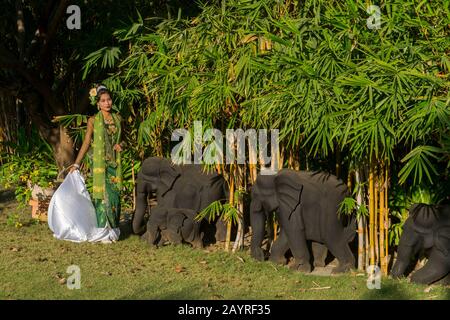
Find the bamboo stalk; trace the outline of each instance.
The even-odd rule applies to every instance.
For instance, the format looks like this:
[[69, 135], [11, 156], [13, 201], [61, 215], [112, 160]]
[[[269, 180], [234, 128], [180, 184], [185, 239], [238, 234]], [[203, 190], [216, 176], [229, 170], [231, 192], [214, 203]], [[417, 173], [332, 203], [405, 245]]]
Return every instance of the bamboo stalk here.
[[136, 207], [136, 189], [135, 178], [134, 163], [134, 159], [131, 160], [132, 168], [132, 174], [133, 192], [133, 212], [135, 211]]
[[219, 175], [222, 174], [222, 169], [220, 163], [216, 163], [216, 170]]
[[352, 175], [351, 173], [353, 172], [349, 171], [347, 179], [347, 187], [350, 192], [352, 192]]
[[379, 186], [376, 174], [374, 174], [374, 180], [375, 178], [374, 185], [374, 237], [375, 243], [374, 241], [375, 249], [375, 262], [377, 266], [379, 263], [379, 239], [378, 212], [378, 198]]
[[289, 150], [288, 163], [288, 167], [289, 169], [293, 169], [294, 167], [294, 159], [293, 150], [291, 149]]
[[365, 264], [366, 270], [370, 263], [370, 243], [369, 245], [370, 239], [370, 235], [368, 222], [366, 217], [363, 221], [364, 233], [365, 252]]
[[232, 251], [234, 253], [237, 249], [241, 249], [243, 242], [244, 225], [243, 218], [242, 214], [244, 209], [244, 203], [243, 194], [246, 170], [245, 169], [245, 165], [237, 165], [237, 187], [240, 192], [238, 194], [237, 204], [239, 213], [238, 222], [238, 228], [237, 232]]
[[370, 265], [375, 265], [375, 249], [374, 245], [375, 231], [374, 221], [375, 215], [375, 211], [374, 206], [375, 208], [374, 197], [374, 169], [373, 162], [372, 160], [369, 166], [369, 235], [370, 257]]
[[385, 202], [384, 206], [385, 210], [385, 217], [384, 221], [385, 235], [385, 247], [386, 267], [386, 273], [388, 272], [389, 258], [389, 240], [388, 236], [389, 230], [389, 218], [388, 197], [388, 165], [386, 162], [385, 167], [385, 175], [384, 186], [385, 198], [384, 196]]
[[385, 244], [385, 225], [384, 221], [385, 215], [385, 208], [384, 210], [385, 202], [384, 179], [384, 168], [382, 165], [381, 169], [380, 190], [380, 203], [379, 201], [380, 207], [379, 215], [380, 237], [380, 260], [382, 273], [387, 276], [387, 268], [384, 242]]
[[285, 149], [283, 145], [281, 147], [281, 151], [279, 148], [277, 154], [278, 162], [277, 162], [278, 164], [278, 168], [276, 169], [281, 170], [283, 168], [284, 158], [284, 152], [285, 154], [284, 149]]
[[[249, 147], [249, 165], [250, 178], [252, 185], [255, 183], [257, 176], [257, 166], [256, 168], [257, 162], [256, 164], [257, 159], [257, 155], [256, 150], [253, 149]], [[251, 160], [253, 160], [251, 159], [256, 160], [254, 164]]]
[[335, 168], [336, 172], [335, 172], [337, 177], [339, 178], [340, 177], [341, 169], [341, 154], [339, 146], [336, 146], [336, 163]]
[[[278, 159], [278, 170], [281, 170], [283, 167], [283, 159], [281, 158], [283, 153], [283, 151], [280, 156], [280, 152], [279, 149], [276, 155]], [[278, 228], [278, 224], [276, 220], [274, 220], [273, 227], [274, 235], [273, 240], [276, 241], [277, 237]]]
[[[358, 226], [358, 231], [357, 229], [358, 237], [358, 270], [365, 270], [365, 259], [364, 255], [365, 251], [364, 245], [365, 239], [364, 240], [365, 235], [364, 228], [364, 217], [360, 215], [357, 220]], [[358, 188], [356, 199], [358, 208], [359, 208], [363, 205], [362, 196], [362, 189], [360, 183], [361, 183], [359, 174], [359, 170], [355, 170], [355, 182]]]
[[[233, 171], [234, 169], [233, 162], [230, 166], [230, 172], [229, 176], [230, 186], [230, 191], [229, 189], [230, 195], [229, 202], [231, 206], [234, 206], [234, 192], [235, 188], [234, 181], [234, 176], [235, 176]], [[225, 251], [229, 251], [230, 244], [231, 238], [231, 230], [232, 222], [230, 219], [227, 223], [227, 229], [225, 247]]]

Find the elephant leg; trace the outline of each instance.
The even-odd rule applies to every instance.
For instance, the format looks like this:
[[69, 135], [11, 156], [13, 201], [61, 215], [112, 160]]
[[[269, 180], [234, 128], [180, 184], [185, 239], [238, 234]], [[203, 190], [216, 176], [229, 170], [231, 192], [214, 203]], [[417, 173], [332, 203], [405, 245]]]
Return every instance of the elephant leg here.
[[294, 265], [291, 267], [294, 269], [303, 272], [308, 273], [312, 270], [310, 262], [310, 254], [308, 248], [304, 230], [296, 232], [294, 239], [289, 239], [289, 246], [294, 257], [295, 261]]
[[142, 240], [146, 242], [151, 246], [156, 246], [158, 241], [157, 241], [160, 236], [160, 231], [157, 225], [151, 225], [150, 223], [148, 224], [147, 225], [147, 230], [141, 238]]
[[442, 253], [438, 252], [435, 248], [433, 248], [427, 263], [420, 269], [413, 274], [412, 273], [411, 280], [413, 282], [423, 284], [430, 284], [435, 282], [445, 277], [450, 271], [450, 267], [448, 263], [444, 257], [442, 257]]
[[264, 261], [265, 257], [264, 252], [261, 247], [264, 238], [265, 232], [265, 227], [266, 217], [261, 201], [255, 197], [252, 201], [250, 207], [250, 221], [252, 229], [252, 235], [250, 251], [253, 258], [259, 261]]
[[184, 214], [177, 209], [171, 208], [172, 209], [168, 209], [167, 222], [167, 237], [170, 243], [173, 244], [177, 245], [178, 244], [182, 244], [183, 240], [182, 236], [181, 229], [186, 218]]
[[285, 255], [289, 247], [288, 239], [286, 233], [285, 233], [283, 228], [281, 228], [279, 237], [275, 240], [272, 246], [270, 255], [269, 260], [275, 263], [284, 265], [286, 264], [286, 260]]
[[203, 240], [202, 242], [203, 235], [200, 231], [201, 221], [196, 221], [195, 219], [197, 212], [193, 210], [184, 210], [183, 213], [185, 217], [183, 221], [180, 229], [182, 237], [185, 242], [191, 243], [194, 248], [203, 248]]
[[332, 270], [332, 274], [347, 272], [355, 266], [355, 259], [351, 251], [348, 243], [346, 237], [338, 237], [338, 241], [334, 241], [328, 240], [326, 244], [331, 253], [338, 259], [339, 265]]
[[[306, 239], [306, 233], [304, 228], [302, 228], [300, 212], [300, 207], [298, 207], [295, 212], [291, 214], [291, 219], [289, 219], [287, 213], [280, 210], [279, 218], [281, 229], [285, 228], [285, 231], [287, 235], [289, 247], [290, 248], [295, 260], [294, 264], [291, 268], [299, 271], [308, 273], [311, 272], [310, 255]], [[283, 212], [284, 214], [280, 213]]]
[[325, 267], [326, 263], [325, 261], [328, 253], [328, 250], [326, 246], [320, 243], [313, 241], [312, 244], [312, 250], [314, 261], [314, 267]]
[[186, 234], [189, 229], [190, 233], [186, 235], [185, 239], [189, 239], [187, 241], [191, 243], [194, 248], [203, 248], [203, 240], [202, 242], [203, 235], [200, 231], [200, 228], [201, 222], [193, 222], [193, 221], [188, 223], [188, 227], [186, 231], [185, 230]]
[[170, 243], [176, 245], [182, 244], [182, 238], [181, 233], [178, 226], [169, 226], [167, 230], [167, 237]]
[[149, 234], [147, 230], [141, 237], [140, 235], [140, 240], [147, 243], [149, 240]]

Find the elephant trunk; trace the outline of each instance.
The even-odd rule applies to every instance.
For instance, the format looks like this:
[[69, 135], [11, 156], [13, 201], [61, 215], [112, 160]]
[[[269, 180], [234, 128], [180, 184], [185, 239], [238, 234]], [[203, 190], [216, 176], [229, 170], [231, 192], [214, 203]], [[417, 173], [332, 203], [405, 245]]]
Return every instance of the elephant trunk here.
[[252, 228], [251, 253], [252, 257], [260, 261], [264, 261], [264, 254], [261, 248], [262, 243], [264, 238], [265, 230], [265, 217], [266, 217], [261, 204], [258, 200], [252, 200], [250, 208], [250, 221]]
[[147, 206], [148, 206], [147, 201], [147, 194], [144, 190], [140, 190], [139, 185], [138, 186], [137, 191], [136, 208], [132, 223], [133, 232], [136, 234], [141, 234], [146, 231], [145, 230], [144, 217]]

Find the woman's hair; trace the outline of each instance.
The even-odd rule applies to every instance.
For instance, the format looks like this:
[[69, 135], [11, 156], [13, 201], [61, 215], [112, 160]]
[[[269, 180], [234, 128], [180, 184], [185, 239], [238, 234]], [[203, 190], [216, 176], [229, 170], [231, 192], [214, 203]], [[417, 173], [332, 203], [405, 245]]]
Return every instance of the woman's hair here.
[[100, 99], [101, 95], [107, 93], [111, 98], [111, 92], [105, 87], [107, 86], [102, 85], [98, 85], [96, 89], [97, 89], [97, 92], [96, 97], [97, 103]]

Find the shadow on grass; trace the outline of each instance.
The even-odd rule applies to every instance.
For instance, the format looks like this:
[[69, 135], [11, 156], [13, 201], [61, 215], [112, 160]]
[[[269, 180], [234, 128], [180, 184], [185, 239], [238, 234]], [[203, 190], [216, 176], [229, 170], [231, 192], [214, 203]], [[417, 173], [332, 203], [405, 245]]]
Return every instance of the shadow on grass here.
[[121, 241], [127, 239], [134, 234], [133, 231], [132, 220], [132, 216], [128, 213], [124, 213], [123, 218], [123, 219], [119, 224], [120, 234], [119, 241]]
[[134, 293], [118, 298], [121, 300], [140, 300], [144, 299], [159, 300], [192, 300], [205, 299], [205, 295], [201, 294], [202, 290], [202, 284], [191, 284], [189, 285], [178, 289], [166, 290], [161, 294], [157, 291], [161, 291], [161, 287], [156, 285], [150, 285], [142, 288], [133, 292]]
[[400, 283], [391, 282], [387, 283], [385, 282], [381, 282], [381, 289], [367, 289], [367, 292], [361, 296], [360, 300], [381, 300], [385, 299], [394, 300], [410, 300], [414, 298], [413, 296], [409, 294], [402, 288]]

